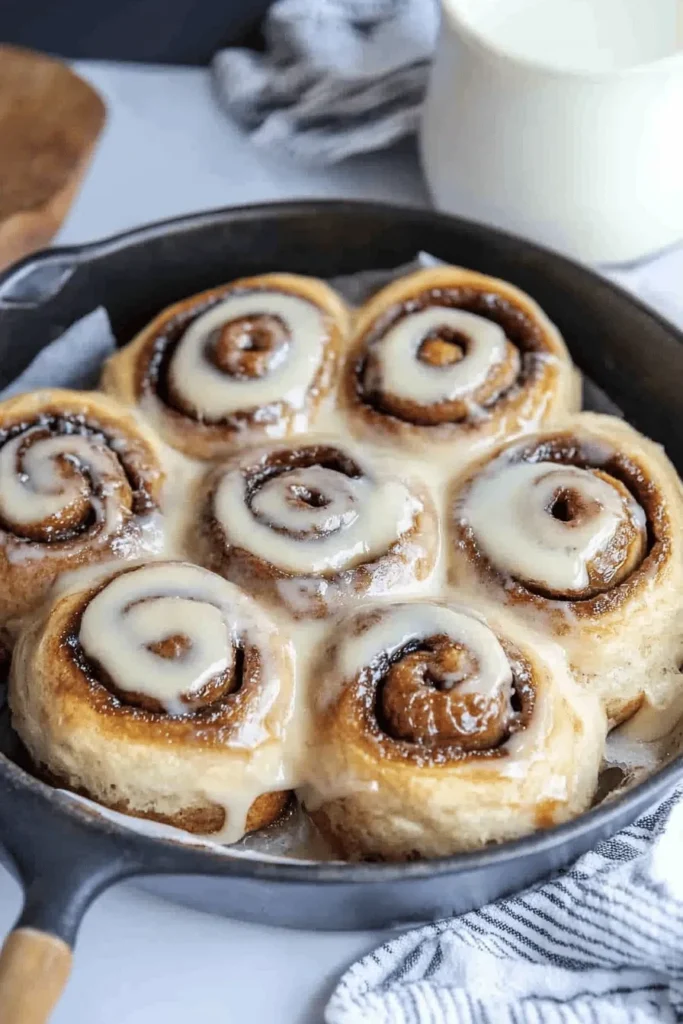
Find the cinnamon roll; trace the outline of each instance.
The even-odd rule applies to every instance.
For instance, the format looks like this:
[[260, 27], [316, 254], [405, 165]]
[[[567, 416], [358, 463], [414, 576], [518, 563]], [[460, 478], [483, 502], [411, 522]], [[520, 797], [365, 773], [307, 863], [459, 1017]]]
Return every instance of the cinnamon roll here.
[[531, 298], [508, 283], [454, 266], [419, 271], [382, 288], [360, 311], [345, 371], [344, 395], [351, 431], [360, 436], [383, 437], [402, 446], [422, 447], [446, 442], [450, 460], [462, 463], [489, 445], [544, 423], [552, 423], [580, 407], [579, 379], [559, 332]]
[[523, 630], [501, 630], [471, 609], [429, 602], [375, 607], [342, 622], [316, 673], [314, 771], [301, 796], [321, 831], [344, 857], [398, 860], [448, 855], [513, 838], [565, 820], [587, 808], [595, 790], [605, 737], [605, 717], [597, 699], [571, 680], [563, 651], [555, 644], [532, 644]]
[[681, 686], [675, 619], [683, 596], [683, 502], [680, 481], [661, 448], [618, 419], [584, 412], [565, 430], [538, 434], [516, 442], [479, 467], [455, 487], [451, 518], [450, 571], [452, 583], [508, 605], [539, 629], [551, 631], [567, 651], [573, 668], [601, 696], [613, 725], [634, 713], [645, 699], [656, 705], [667, 702]]
[[0, 622], [25, 614], [40, 601], [59, 574], [85, 564], [116, 558], [130, 558], [155, 549], [160, 540], [155, 518], [164, 477], [155, 441], [114, 401], [102, 395], [64, 390], [41, 390], [0, 402]]
[[133, 341], [106, 363], [102, 386], [130, 405], [137, 405], [170, 445], [190, 456], [204, 460], [223, 456], [254, 441], [306, 432], [329, 389], [337, 356], [347, 329], [348, 311], [339, 297], [320, 280], [287, 274], [269, 274], [237, 281], [183, 300], [161, 312]]
[[290, 646], [253, 601], [227, 581], [199, 567], [179, 562], [155, 562], [119, 570], [89, 588], [58, 593], [26, 627], [15, 647], [9, 690], [13, 725], [37, 766], [52, 780], [116, 810], [232, 841], [274, 820], [287, 800], [283, 742], [293, 695], [293, 662]]
[[250, 451], [210, 471], [202, 489], [200, 529], [195, 544], [196, 559], [258, 596], [285, 606], [296, 617], [324, 617], [349, 600], [402, 591], [429, 575], [436, 561], [439, 539], [437, 517], [431, 498], [419, 484], [398, 479], [348, 447], [322, 439], [296, 446], [274, 445]]

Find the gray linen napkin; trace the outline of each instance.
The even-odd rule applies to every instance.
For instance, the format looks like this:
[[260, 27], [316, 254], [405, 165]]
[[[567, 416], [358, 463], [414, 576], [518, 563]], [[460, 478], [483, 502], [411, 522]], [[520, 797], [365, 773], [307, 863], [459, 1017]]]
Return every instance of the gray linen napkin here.
[[213, 62], [214, 81], [218, 97], [229, 113], [247, 128], [253, 141], [261, 147], [280, 146], [299, 159], [322, 164], [334, 163], [357, 153], [384, 148], [416, 129], [438, 27], [438, 0], [278, 0], [268, 14], [264, 28], [266, 50], [264, 54], [242, 49], [228, 49], [218, 53]]

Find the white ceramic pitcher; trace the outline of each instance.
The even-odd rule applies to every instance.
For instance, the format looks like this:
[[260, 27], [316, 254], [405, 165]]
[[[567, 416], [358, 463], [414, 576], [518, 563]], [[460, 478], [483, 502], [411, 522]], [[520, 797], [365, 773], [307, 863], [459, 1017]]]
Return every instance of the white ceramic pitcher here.
[[532, 238], [587, 261], [631, 261], [683, 239], [683, 0], [442, 0], [442, 27], [423, 117], [421, 142], [424, 170], [438, 208], [493, 224]]

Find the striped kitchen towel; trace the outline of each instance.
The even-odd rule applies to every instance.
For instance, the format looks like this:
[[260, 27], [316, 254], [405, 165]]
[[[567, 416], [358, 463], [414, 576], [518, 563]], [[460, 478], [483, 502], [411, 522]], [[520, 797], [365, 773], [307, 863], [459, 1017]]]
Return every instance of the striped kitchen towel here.
[[229, 113], [246, 128], [255, 144], [265, 147], [280, 146], [299, 159], [322, 164], [334, 163], [354, 154], [383, 148], [416, 129], [428, 74], [429, 64], [436, 40], [439, 18], [437, 0], [277, 0], [269, 11], [264, 27], [265, 53], [233, 48], [218, 52], [212, 64], [217, 96]]
[[344, 976], [326, 1009], [326, 1024], [650, 1024], [683, 1021], [683, 789], [679, 790], [655, 809], [580, 859], [570, 871], [536, 889], [498, 902], [454, 920], [442, 921], [396, 937], [353, 966]]

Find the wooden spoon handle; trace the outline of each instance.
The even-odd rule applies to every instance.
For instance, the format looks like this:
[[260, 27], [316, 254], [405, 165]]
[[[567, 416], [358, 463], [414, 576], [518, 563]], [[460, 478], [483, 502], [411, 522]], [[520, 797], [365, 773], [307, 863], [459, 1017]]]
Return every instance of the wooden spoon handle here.
[[3, 1024], [46, 1024], [67, 980], [71, 968], [72, 953], [68, 944], [56, 936], [27, 927], [20, 927], [9, 934], [0, 953], [0, 1019]]

